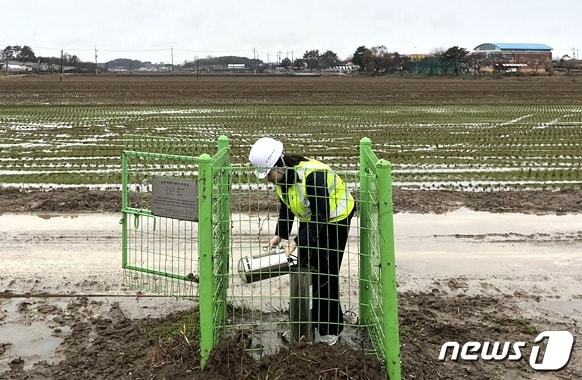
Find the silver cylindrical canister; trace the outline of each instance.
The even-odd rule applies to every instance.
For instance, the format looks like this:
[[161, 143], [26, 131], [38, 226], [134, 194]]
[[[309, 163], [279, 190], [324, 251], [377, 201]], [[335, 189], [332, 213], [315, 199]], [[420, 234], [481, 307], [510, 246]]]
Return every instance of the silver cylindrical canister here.
[[290, 267], [296, 263], [287, 256], [283, 247], [271, 249], [268, 253], [258, 256], [247, 256], [240, 259], [238, 265], [239, 275], [244, 282], [249, 283], [274, 277], [289, 273]]

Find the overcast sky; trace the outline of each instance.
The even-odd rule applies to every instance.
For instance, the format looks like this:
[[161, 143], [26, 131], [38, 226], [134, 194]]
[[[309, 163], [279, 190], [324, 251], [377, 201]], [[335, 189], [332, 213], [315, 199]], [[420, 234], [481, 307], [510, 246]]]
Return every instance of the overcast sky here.
[[192, 0], [8, 0], [2, 2], [0, 9], [0, 50], [10, 45], [30, 46], [37, 56], [60, 56], [60, 49], [85, 61], [94, 62], [96, 48], [99, 63], [118, 58], [127, 58], [156, 62], [180, 63], [197, 57], [235, 55], [252, 58], [254, 54], [263, 61], [276, 62], [278, 58], [300, 59], [307, 50], [334, 51], [341, 60], [351, 56], [359, 46], [372, 47], [382, 45], [401, 54], [426, 53], [458, 46], [471, 51], [479, 44], [489, 42], [524, 43], [543, 43], [553, 48], [554, 58], [574, 53], [582, 58], [582, 1], [496, 0], [475, 1], [447, 0], [412, 0], [408, 2], [391, 0], [295, 0], [291, 1], [239, 0], [196, 1]]

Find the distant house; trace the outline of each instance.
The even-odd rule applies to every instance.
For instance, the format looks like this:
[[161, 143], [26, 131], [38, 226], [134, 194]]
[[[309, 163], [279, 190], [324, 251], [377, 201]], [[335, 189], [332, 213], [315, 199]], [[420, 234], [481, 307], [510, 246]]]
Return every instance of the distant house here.
[[7, 61], [9, 62], [4, 62], [0, 63], [0, 71], [3, 71], [13, 73], [27, 73], [32, 71], [32, 67], [17, 62], [13, 62]]
[[480, 61], [483, 66], [488, 66], [498, 71], [527, 71], [552, 64], [552, 48], [548, 45], [536, 43], [484, 43], [477, 46], [467, 57], [475, 61]]

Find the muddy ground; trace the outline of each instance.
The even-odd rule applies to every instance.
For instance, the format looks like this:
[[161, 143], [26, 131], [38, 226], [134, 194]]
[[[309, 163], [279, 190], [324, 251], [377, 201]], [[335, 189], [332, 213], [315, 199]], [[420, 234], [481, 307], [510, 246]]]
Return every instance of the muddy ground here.
[[[37, 290], [32, 279], [27, 292], [18, 295], [8, 288], [1, 291], [0, 301], [19, 298], [15, 312], [28, 323], [44, 322], [52, 328], [52, 335], [64, 338], [58, 349], [61, 361], [54, 363], [42, 361], [31, 366], [20, 358], [12, 358], [0, 374], [0, 379], [183, 379], [386, 379], [381, 363], [348, 345], [329, 347], [318, 344], [298, 344], [257, 362], [244, 351], [244, 339], [225, 340], [216, 348], [204, 369], [200, 369], [198, 348], [179, 334], [173, 341], [159, 341], [148, 337], [145, 332], [149, 326], [177, 318], [186, 311], [177, 311], [168, 315], [141, 318], [124, 311], [120, 304], [86, 296], [70, 296], [68, 302], [60, 307], [50, 302], [58, 291]], [[561, 371], [548, 373], [535, 372], [527, 363], [531, 345], [527, 347], [520, 361], [491, 362], [482, 360], [460, 362], [438, 361], [438, 350], [445, 341], [467, 342], [472, 340], [510, 342], [520, 341], [531, 342], [541, 330], [567, 330], [579, 337], [578, 317], [532, 314], [523, 309], [524, 301], [531, 303], [542, 302], [544, 297], [528, 290], [500, 291], [467, 292], [468, 285], [464, 279], [451, 277], [445, 281], [436, 279], [429, 289], [416, 291], [408, 286], [399, 293], [402, 371], [404, 379], [576, 379], [582, 376], [580, 360], [576, 348], [570, 363]], [[403, 191], [396, 189], [394, 193], [395, 212], [443, 214], [462, 207], [495, 213], [562, 214], [579, 214], [582, 210], [582, 191], [466, 193], [439, 191]], [[12, 189], [0, 189], [0, 214], [15, 213], [118, 212], [120, 208], [120, 193], [65, 189], [46, 192], [22, 192]], [[92, 281], [88, 280], [73, 285], [80, 293], [92, 293]], [[11, 344], [0, 337], [0, 363]], [[0, 282], [16, 289], [15, 281], [9, 282], [10, 273], [1, 273]], [[0, 308], [0, 326], [10, 310]], [[480, 285], [484, 290], [489, 284], [483, 280]], [[575, 296], [582, 300], [582, 291]]]
[[201, 76], [199, 81], [195, 76], [134, 75], [65, 75], [62, 82], [57, 75], [0, 76], [0, 105], [69, 104], [106, 105], [150, 104], [161, 105], [202, 105], [299, 104], [319, 105], [326, 104], [405, 104], [409, 105], [510, 104], [542, 104], [579, 105], [582, 99], [582, 77], [576, 76], [500, 77], [496, 76], [462, 77], [433, 76], [429, 77], [401, 76], [385, 77], [353, 76], [292, 77], [270, 76]]
[[[421, 191], [393, 189], [394, 212], [427, 213], [445, 213], [463, 207], [477, 211], [484, 211], [500, 213], [557, 214], [582, 212], [582, 189], [568, 189], [557, 191], [506, 191], [484, 192], [465, 192], [441, 190], [431, 190]], [[121, 210], [121, 193], [116, 191], [97, 191], [85, 189], [58, 189], [51, 191], [22, 191], [17, 188], [0, 188], [0, 213], [19, 213], [26, 212], [30, 213], [49, 212], [117, 212]], [[236, 206], [236, 198], [231, 201]], [[259, 200], [251, 203], [260, 203]]]

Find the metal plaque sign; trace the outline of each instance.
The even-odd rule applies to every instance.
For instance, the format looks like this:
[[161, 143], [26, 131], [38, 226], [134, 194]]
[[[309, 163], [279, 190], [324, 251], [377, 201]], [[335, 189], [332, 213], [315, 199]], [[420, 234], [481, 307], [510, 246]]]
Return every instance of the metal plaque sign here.
[[198, 188], [196, 180], [168, 177], [154, 176], [152, 180], [152, 203], [151, 210], [154, 215], [159, 216], [183, 220], [198, 221]]

